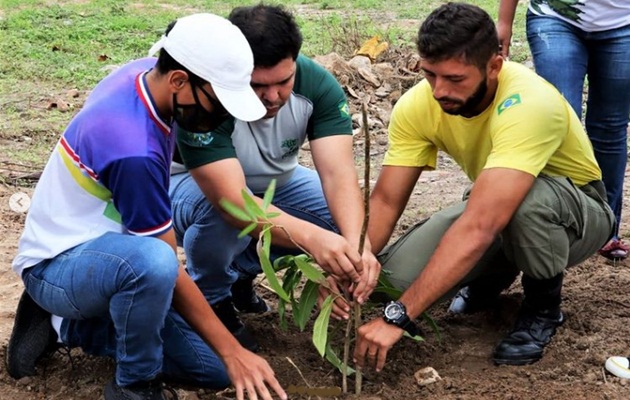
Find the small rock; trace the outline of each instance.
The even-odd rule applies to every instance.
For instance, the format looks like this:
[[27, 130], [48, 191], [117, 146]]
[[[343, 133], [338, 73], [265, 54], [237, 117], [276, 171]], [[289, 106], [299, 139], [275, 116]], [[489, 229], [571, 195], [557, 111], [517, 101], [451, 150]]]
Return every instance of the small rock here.
[[383, 122], [377, 119], [368, 117], [368, 126], [371, 128], [382, 129], [384, 126]]
[[381, 86], [381, 83], [377, 77], [371, 70], [371, 68], [365, 67], [361, 67], [357, 69], [357, 71], [362, 78], [369, 82], [372, 86], [377, 87]]
[[362, 56], [355, 56], [347, 63], [348, 65], [356, 70], [358, 70], [361, 68], [371, 68], [371, 62], [369, 58], [370, 57]]
[[391, 92], [392, 91], [391, 87], [392, 86], [387, 83], [385, 83], [379, 88], [375, 91], [375, 95], [378, 97], [383, 98], [388, 96]]
[[180, 389], [177, 390], [178, 398], [181, 400], [199, 400], [199, 396], [193, 391], [187, 391]]
[[372, 68], [374, 72], [381, 76], [388, 77], [389, 77], [394, 73], [394, 69], [391, 63], [377, 63], [379, 64], [375, 64]]
[[313, 57], [313, 60], [318, 63], [326, 69], [331, 72], [338, 76], [343, 73], [351, 73], [352, 69], [348, 64], [339, 54], [333, 52], [326, 55]]
[[31, 377], [25, 376], [27, 377], [20, 378], [17, 382], [18, 385], [21, 386], [28, 386], [32, 384], [33, 380]]
[[580, 342], [581, 343], [577, 343], [576, 348], [581, 351], [586, 350], [589, 348], [589, 344], [588, 343]]
[[442, 379], [441, 378], [435, 369], [431, 367], [426, 367], [415, 372], [414, 375], [417, 383], [421, 386], [425, 386], [436, 382]]

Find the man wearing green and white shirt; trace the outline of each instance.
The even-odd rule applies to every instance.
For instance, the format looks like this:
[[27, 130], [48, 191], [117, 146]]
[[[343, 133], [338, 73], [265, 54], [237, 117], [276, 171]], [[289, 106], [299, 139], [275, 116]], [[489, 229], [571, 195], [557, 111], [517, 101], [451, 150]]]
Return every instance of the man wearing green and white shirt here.
[[[351, 117], [343, 90], [331, 74], [311, 60], [299, 54], [302, 38], [293, 17], [281, 7], [259, 5], [234, 9], [229, 19], [242, 30], [253, 50], [255, 67], [251, 84], [267, 109], [266, 117], [250, 123], [233, 119], [210, 133], [179, 132], [178, 146], [183, 166], [176, 164], [171, 172], [186, 171], [172, 176], [170, 194], [173, 204], [174, 224], [179, 244], [184, 247], [189, 272], [223, 322], [246, 347], [256, 350], [257, 344], [234, 313], [233, 298], [239, 311], [259, 312], [269, 310], [263, 301], [252, 292], [251, 282], [260, 269], [251, 237], [238, 238], [238, 233], [246, 224], [227, 215], [218, 204], [222, 198], [243, 206], [241, 191], [246, 188], [259, 201], [271, 180], [276, 178], [277, 188], [270, 211], [282, 211], [273, 223], [283, 227], [291, 236], [279, 229], [273, 230], [274, 255], [298, 251], [297, 246], [309, 252], [320, 266], [341, 282], [355, 283], [354, 296], [361, 302], [376, 284], [380, 267], [367, 242], [363, 256], [358, 252], [364, 209], [353, 158]], [[309, 141], [316, 171], [298, 165], [298, 152], [305, 140]], [[249, 235], [257, 237], [258, 229]]]

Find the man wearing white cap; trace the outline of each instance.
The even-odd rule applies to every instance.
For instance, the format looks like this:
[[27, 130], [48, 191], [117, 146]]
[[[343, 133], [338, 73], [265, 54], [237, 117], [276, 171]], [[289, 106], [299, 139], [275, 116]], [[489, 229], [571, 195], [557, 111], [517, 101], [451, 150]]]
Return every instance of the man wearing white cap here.
[[[239, 237], [239, 231], [246, 225], [223, 212], [219, 202], [223, 199], [243, 205], [241, 190], [250, 190], [259, 202], [272, 179], [276, 181], [277, 188], [269, 211], [281, 212], [273, 222], [282, 226], [295, 242], [279, 231], [273, 235], [272, 257], [306, 249], [321, 267], [340, 281], [357, 283], [353, 294], [361, 303], [375, 286], [381, 266], [370, 251], [369, 239], [362, 255], [358, 250], [364, 211], [352, 150], [352, 121], [343, 89], [331, 74], [312, 60], [300, 54], [302, 37], [293, 16], [282, 6], [261, 5], [235, 8], [227, 18], [242, 30], [253, 50], [255, 67], [251, 84], [266, 108], [266, 115], [258, 121], [229, 120], [211, 133], [185, 129], [178, 132], [178, 149], [185, 167], [178, 171], [173, 167], [170, 189], [177, 240], [186, 251], [187, 269], [221, 319], [243, 345], [251, 349], [257, 349], [256, 339], [249, 334], [236, 314], [234, 306], [241, 312], [264, 312], [270, 310], [252, 289], [252, 281], [260, 269], [253, 239], [249, 236]], [[298, 151], [308, 140], [316, 171], [298, 164]], [[249, 235], [256, 237], [258, 229]]]
[[177, 260], [168, 189], [170, 164], [175, 143], [173, 123], [191, 130], [212, 130], [231, 115], [246, 120], [258, 120], [266, 111], [249, 85], [253, 64], [252, 52], [242, 33], [226, 19], [210, 14], [195, 14], [178, 20], [168, 28], [165, 35], [151, 50], [152, 54], [161, 49], [159, 58], [144, 58], [122, 66], [97, 85], [67, 128], [52, 154], [36, 188], [13, 268], [25, 283], [7, 353], [7, 370], [14, 379], [35, 374], [36, 361], [58, 347], [82, 347], [85, 352], [115, 358], [117, 365], [115, 378], [105, 388], [104, 399], [166, 399], [159, 378], [213, 388], [222, 388], [233, 383], [241, 400], [245, 390], [251, 398], [271, 399], [267, 385], [282, 398], [286, 396], [266, 361], [241, 347], [212, 311], [197, 287]]

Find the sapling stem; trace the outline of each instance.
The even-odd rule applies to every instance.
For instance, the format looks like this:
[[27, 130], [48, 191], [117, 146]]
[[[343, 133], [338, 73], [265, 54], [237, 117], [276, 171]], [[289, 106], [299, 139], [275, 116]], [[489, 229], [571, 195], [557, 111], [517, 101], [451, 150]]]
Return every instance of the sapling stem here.
[[[364, 136], [364, 217], [359, 245], [359, 254], [363, 253], [368, 226], [369, 218], [370, 178], [370, 137], [368, 123], [368, 117], [367, 102], [362, 102], [362, 117]], [[355, 302], [354, 307], [354, 315], [355, 337], [357, 337], [359, 327], [361, 326], [361, 305]], [[362, 373], [360, 369], [357, 369], [356, 373], [355, 388], [355, 394], [360, 396], [362, 388]]]
[[[367, 114], [367, 102], [362, 102], [362, 124], [364, 135], [364, 192], [364, 218], [360, 237], [358, 250], [359, 254], [363, 253], [366, 238], [369, 219], [370, 174], [370, 139]], [[352, 322], [354, 321], [354, 332], [356, 338], [361, 322], [361, 305], [355, 301], [351, 301], [353, 318], [348, 319], [345, 330], [343, 355], [342, 388], [343, 393], [347, 393], [347, 376], [350, 347]], [[362, 372], [357, 368], [355, 383], [355, 394], [360, 396], [362, 388]], [[350, 295], [346, 297], [350, 302]]]

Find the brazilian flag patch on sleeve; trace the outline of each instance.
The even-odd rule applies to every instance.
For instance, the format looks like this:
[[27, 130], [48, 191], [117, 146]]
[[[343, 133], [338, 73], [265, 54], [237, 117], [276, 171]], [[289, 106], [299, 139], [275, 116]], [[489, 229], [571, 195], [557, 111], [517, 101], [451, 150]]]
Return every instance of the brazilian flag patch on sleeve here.
[[350, 112], [349, 107], [347, 102], [344, 102], [338, 105], [339, 109], [342, 115], [346, 116], [350, 116]]
[[499, 115], [506, 110], [511, 107], [521, 104], [521, 99], [520, 94], [517, 93], [510, 96], [501, 102], [497, 109], [498, 115]]

